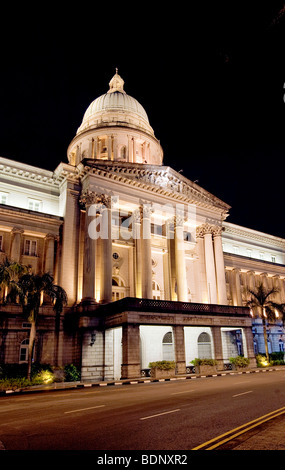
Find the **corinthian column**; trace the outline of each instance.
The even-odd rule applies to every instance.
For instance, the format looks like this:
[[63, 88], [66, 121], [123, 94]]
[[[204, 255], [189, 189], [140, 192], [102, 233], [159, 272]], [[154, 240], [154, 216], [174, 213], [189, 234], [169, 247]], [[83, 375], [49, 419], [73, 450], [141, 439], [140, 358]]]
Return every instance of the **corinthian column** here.
[[177, 291], [177, 300], [179, 301], [188, 302], [188, 293], [186, 273], [185, 254], [184, 247], [183, 228], [183, 224], [184, 220], [182, 216], [176, 214], [175, 221], [175, 261], [176, 269]]
[[151, 216], [152, 210], [150, 206], [145, 203], [142, 208], [143, 212], [142, 237], [142, 297], [145, 298], [152, 299], [153, 296], [152, 291], [152, 269], [151, 246]]
[[95, 267], [96, 245], [96, 239], [95, 232], [89, 231], [91, 225], [92, 220], [90, 217], [90, 207], [97, 202], [97, 196], [93, 193], [87, 193], [81, 197], [81, 203], [84, 203], [86, 211], [85, 218], [84, 243], [83, 268], [83, 277], [82, 300], [85, 303], [95, 303]]
[[102, 200], [102, 214], [103, 234], [101, 230], [101, 245], [102, 249], [101, 266], [101, 303], [107, 303], [112, 301], [112, 242], [111, 219], [111, 198], [106, 196]]
[[134, 261], [135, 267], [134, 271], [135, 275], [135, 296], [138, 298], [142, 298], [142, 254], [141, 231], [141, 213], [140, 209], [138, 209], [132, 213], [133, 221], [133, 235], [135, 252]]
[[224, 260], [222, 244], [222, 227], [218, 226], [213, 229], [214, 245], [215, 260], [216, 270], [217, 282], [218, 300], [219, 304], [227, 305], [227, 295], [226, 284], [225, 273]]
[[204, 236], [205, 258], [206, 270], [207, 284], [209, 295], [209, 302], [213, 304], [217, 304], [217, 292], [216, 281], [215, 264], [213, 247], [212, 236], [212, 232], [213, 228], [210, 224], [206, 224], [203, 226], [204, 230]]

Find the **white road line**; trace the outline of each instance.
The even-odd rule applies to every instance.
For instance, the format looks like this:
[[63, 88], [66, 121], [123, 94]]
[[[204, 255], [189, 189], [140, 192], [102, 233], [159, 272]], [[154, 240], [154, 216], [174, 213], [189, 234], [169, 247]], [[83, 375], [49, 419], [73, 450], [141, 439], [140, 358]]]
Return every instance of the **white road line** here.
[[100, 405], [96, 406], [85, 408], [73, 410], [64, 412], [64, 414], [68, 414], [82, 411], [94, 409], [99, 408], [105, 407], [107, 405]]
[[177, 409], [173, 410], [157, 414], [141, 418], [139, 419], [142, 420], [150, 419], [152, 418], [164, 415], [177, 412], [181, 410], [180, 409]]
[[232, 396], [233, 397], [235, 397], [247, 394], [254, 392], [252, 391], [245, 391], [247, 392], [243, 392]]
[[175, 395], [187, 393], [193, 392], [196, 390], [186, 390], [188, 391], [184, 391], [171, 393], [171, 395]]

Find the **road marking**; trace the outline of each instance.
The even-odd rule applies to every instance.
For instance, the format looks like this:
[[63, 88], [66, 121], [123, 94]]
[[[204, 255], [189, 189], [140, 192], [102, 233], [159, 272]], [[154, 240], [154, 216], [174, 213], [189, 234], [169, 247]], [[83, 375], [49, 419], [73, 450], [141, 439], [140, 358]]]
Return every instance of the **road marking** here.
[[[285, 407], [276, 410], [272, 412], [266, 414], [249, 422], [242, 425], [229, 431], [206, 442], [192, 449], [193, 450], [201, 450], [203, 447], [203, 450], [212, 450], [231, 440], [240, 435], [268, 421], [285, 413]], [[209, 447], [208, 446], [209, 444], [215, 444]], [[223, 437], [227, 437], [225, 439], [221, 441]]]
[[171, 393], [171, 395], [176, 395], [181, 394], [194, 392], [196, 390], [186, 390], [188, 391], [184, 391]]
[[99, 405], [97, 406], [96, 406], [85, 408], [73, 410], [64, 412], [64, 414], [67, 414], [79, 412], [93, 409], [105, 407], [107, 405]]
[[252, 391], [245, 391], [247, 392], [243, 392], [238, 394], [233, 395], [232, 397], [236, 397], [247, 394], [254, 392]]
[[177, 412], [181, 410], [180, 409], [177, 409], [173, 410], [157, 414], [141, 418], [139, 419], [142, 420], [150, 419], [152, 418], [164, 415]]

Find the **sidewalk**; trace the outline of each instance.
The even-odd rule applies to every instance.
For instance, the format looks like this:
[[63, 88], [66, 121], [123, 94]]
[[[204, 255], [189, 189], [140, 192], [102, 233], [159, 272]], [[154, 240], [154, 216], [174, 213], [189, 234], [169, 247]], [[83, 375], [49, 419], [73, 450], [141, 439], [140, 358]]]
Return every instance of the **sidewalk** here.
[[12, 390], [0, 391], [0, 396], [5, 396], [9, 394], [17, 395], [25, 393], [46, 392], [56, 391], [70, 389], [75, 389], [89, 387], [118, 386], [140, 384], [154, 382], [158, 382], [195, 379], [211, 377], [216, 377], [230, 375], [234, 375], [258, 373], [263, 373], [281, 370], [285, 371], [285, 366], [271, 366], [273, 367], [251, 369], [244, 371], [233, 371], [231, 370], [219, 371], [215, 374], [207, 375], [192, 374], [178, 375], [172, 378], [167, 378], [155, 379], [151, 377], [143, 377], [128, 379], [106, 381], [90, 382], [57, 382], [52, 384], [31, 386], [20, 390]]

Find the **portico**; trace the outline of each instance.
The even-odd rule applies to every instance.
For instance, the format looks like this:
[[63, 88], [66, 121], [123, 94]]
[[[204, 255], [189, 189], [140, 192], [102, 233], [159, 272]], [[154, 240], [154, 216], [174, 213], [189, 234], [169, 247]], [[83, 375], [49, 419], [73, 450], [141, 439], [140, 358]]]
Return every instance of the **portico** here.
[[[121, 376], [115, 378], [136, 378], [141, 376], [141, 349], [140, 326], [166, 326], [173, 332], [176, 369], [176, 374], [185, 374], [187, 365], [185, 347], [185, 327], [202, 327], [210, 329], [213, 342], [214, 357], [218, 362], [218, 369], [223, 370], [225, 359], [225, 353], [222, 340], [222, 330], [232, 331], [237, 330], [242, 331], [245, 348], [245, 354], [250, 360], [250, 367], [256, 366], [251, 329], [252, 324], [249, 309], [245, 307], [222, 306], [211, 304], [202, 304], [130, 298], [125, 298], [111, 304], [101, 306], [94, 312], [82, 313], [81, 322], [83, 337], [89, 337], [92, 331], [102, 336], [103, 330], [106, 336], [113, 329], [121, 328], [122, 350]], [[90, 346], [87, 354], [88, 340], [84, 342], [86, 346], [84, 353], [85, 361], [82, 368], [82, 379], [90, 380], [106, 379], [106, 366], [104, 362], [105, 352], [104, 338], [101, 336], [100, 350], [93, 349], [94, 355], [90, 349], [96, 345]], [[109, 356], [108, 371], [108, 378], [114, 378], [110, 372], [111, 361]], [[108, 342], [108, 351], [110, 352], [110, 342]], [[113, 351], [114, 357], [119, 350]]]

